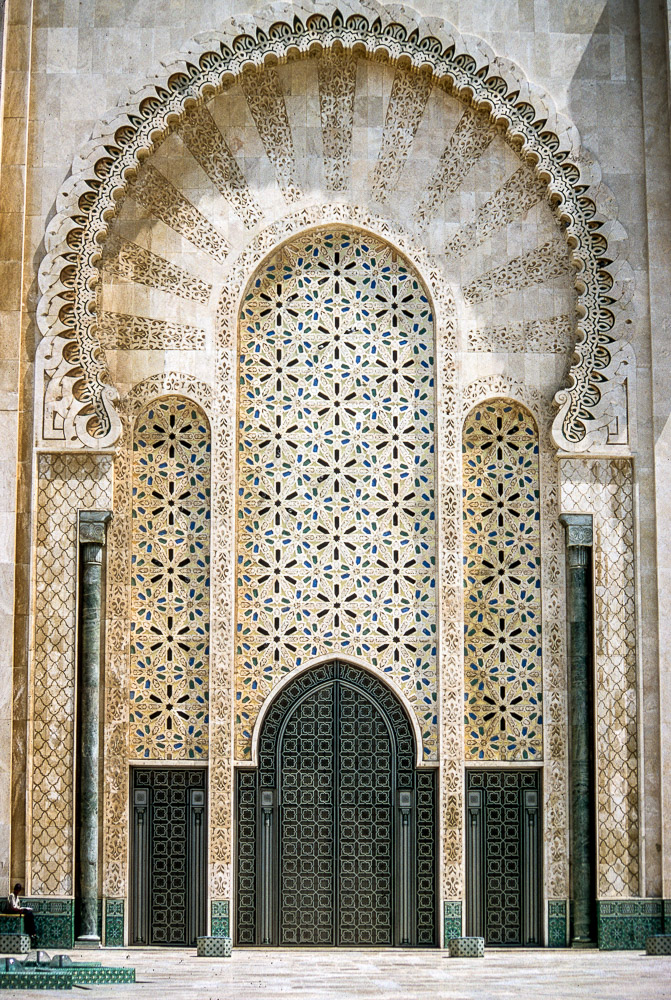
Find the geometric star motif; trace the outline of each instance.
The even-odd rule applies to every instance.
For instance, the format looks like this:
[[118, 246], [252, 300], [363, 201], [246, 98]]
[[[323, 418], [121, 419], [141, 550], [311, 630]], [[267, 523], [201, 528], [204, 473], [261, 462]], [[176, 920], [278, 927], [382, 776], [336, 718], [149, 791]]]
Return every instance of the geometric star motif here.
[[153, 402], [137, 417], [133, 441], [132, 484], [131, 601], [131, 757], [156, 760], [207, 759], [208, 742], [210, 499], [210, 433], [206, 418], [196, 405], [173, 396]]
[[466, 418], [463, 434], [463, 493], [465, 664], [465, 742], [467, 759], [492, 760], [529, 760], [542, 758], [542, 686], [540, 528], [538, 436], [533, 418], [524, 407], [507, 399], [497, 399], [475, 408]]
[[341, 652], [361, 657], [395, 679], [413, 705], [424, 739], [425, 756], [435, 759], [437, 750], [434, 447], [434, 322], [428, 297], [416, 274], [398, 252], [382, 241], [356, 231], [334, 228], [319, 230], [280, 248], [266, 263], [247, 293], [240, 316], [237, 532], [236, 757], [249, 758], [253, 725], [264, 698], [289, 670], [314, 657]]

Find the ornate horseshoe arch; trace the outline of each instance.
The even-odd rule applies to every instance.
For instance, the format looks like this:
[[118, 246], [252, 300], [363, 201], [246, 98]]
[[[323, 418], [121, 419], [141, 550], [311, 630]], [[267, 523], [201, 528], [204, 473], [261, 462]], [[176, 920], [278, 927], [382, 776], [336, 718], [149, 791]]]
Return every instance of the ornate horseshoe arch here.
[[[37, 368], [37, 437], [42, 446], [97, 449], [112, 447], [121, 432], [116, 390], [107, 373], [95, 302], [102, 253], [113, 222], [129, 186], [144, 186], [142, 164], [185, 119], [185, 115], [255, 68], [271, 66], [315, 51], [360, 53], [410, 69], [439, 84], [497, 127], [547, 188], [547, 197], [564, 232], [575, 276], [577, 322], [575, 352], [567, 388], [557, 391], [553, 436], [556, 447], [569, 452], [627, 449], [629, 441], [627, 393], [633, 377], [633, 352], [622, 335], [632, 283], [630, 269], [621, 256], [625, 237], [621, 225], [607, 217], [608, 193], [601, 181], [597, 165], [581, 150], [576, 129], [557, 114], [549, 97], [525, 80], [519, 68], [495, 55], [480, 39], [463, 37], [437, 18], [426, 22], [409, 8], [388, 8], [367, 0], [359, 13], [345, 17], [334, 5], [317, 14], [306, 4], [267, 8], [256, 16], [233, 21], [221, 32], [199, 35], [185, 54], [167, 66], [101, 122], [93, 139], [80, 154], [57, 202], [57, 213], [46, 235], [47, 252], [40, 270], [41, 299], [37, 318], [42, 335]], [[290, 165], [280, 156], [275, 166], [284, 177], [283, 192], [286, 204], [297, 205], [302, 195], [292, 180]], [[208, 232], [200, 243], [214, 258], [224, 262], [230, 250], [223, 236]], [[254, 199], [241, 209], [253, 226], [259, 218]], [[373, 195], [384, 201], [387, 193], [382, 181]]]

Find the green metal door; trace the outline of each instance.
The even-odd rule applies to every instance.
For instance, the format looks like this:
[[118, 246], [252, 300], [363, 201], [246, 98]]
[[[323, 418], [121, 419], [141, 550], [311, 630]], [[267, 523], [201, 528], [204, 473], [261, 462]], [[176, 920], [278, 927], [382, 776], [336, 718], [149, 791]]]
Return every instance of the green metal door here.
[[531, 946], [541, 944], [540, 917], [541, 860], [540, 847], [540, 772], [536, 770], [473, 770], [467, 771], [467, 934], [484, 937], [487, 945]]
[[349, 946], [434, 945], [436, 936], [434, 772], [414, 770], [412, 738], [406, 719], [381, 683], [344, 664], [331, 664], [298, 684], [266, 727], [262, 741], [262, 765], [257, 775], [241, 769], [237, 777], [238, 845], [237, 884], [237, 943], [286, 946]]

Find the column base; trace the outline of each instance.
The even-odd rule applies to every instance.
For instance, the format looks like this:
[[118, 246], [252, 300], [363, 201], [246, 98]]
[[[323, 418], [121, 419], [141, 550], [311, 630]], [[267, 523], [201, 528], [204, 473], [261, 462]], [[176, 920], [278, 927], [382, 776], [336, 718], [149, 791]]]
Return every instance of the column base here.
[[74, 946], [77, 949], [99, 949], [101, 946], [101, 941], [98, 935], [84, 935], [75, 939]]

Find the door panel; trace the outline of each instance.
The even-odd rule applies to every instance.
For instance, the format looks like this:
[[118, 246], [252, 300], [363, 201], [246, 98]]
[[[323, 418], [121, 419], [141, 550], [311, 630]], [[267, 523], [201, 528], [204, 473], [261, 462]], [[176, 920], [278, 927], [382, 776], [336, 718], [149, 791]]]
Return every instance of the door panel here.
[[193, 946], [197, 936], [205, 933], [206, 875], [206, 773], [204, 769], [170, 768], [134, 768], [133, 773], [132, 889], [131, 912], [131, 944], [178, 946]]
[[384, 720], [378, 709], [360, 693], [346, 686], [338, 686], [338, 803], [339, 945], [392, 945], [393, 838], [392, 779], [394, 773], [390, 735]]
[[318, 689], [301, 702], [288, 719], [281, 744], [280, 763], [282, 778], [280, 816], [280, 944], [329, 945], [334, 944], [334, 750], [334, 686]]
[[488, 770], [478, 771], [472, 770], [467, 773], [467, 934], [475, 936], [483, 936], [487, 945], [540, 945], [540, 838], [539, 819], [540, 775], [538, 771]]

